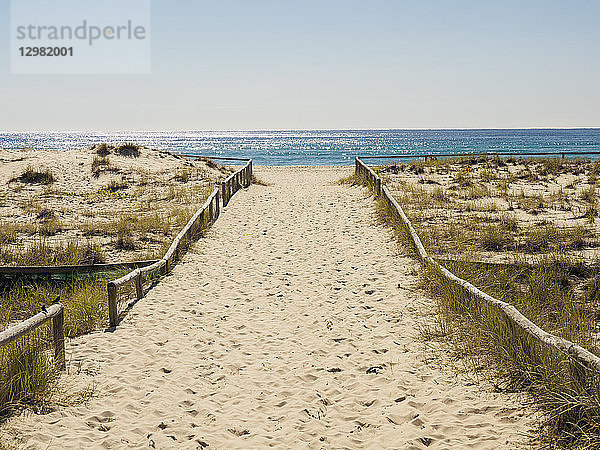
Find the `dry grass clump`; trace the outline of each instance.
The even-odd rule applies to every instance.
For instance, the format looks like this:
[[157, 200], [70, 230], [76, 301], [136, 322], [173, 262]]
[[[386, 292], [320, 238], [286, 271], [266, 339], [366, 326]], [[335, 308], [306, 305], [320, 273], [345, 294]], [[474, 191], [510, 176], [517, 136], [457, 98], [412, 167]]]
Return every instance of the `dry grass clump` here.
[[491, 251], [499, 251], [508, 250], [514, 248], [515, 242], [513, 237], [505, 231], [504, 227], [497, 225], [487, 225], [482, 229], [479, 239], [480, 244], [483, 249]]
[[117, 249], [127, 250], [131, 250], [135, 249], [134, 237], [133, 236], [132, 228], [129, 222], [126, 218], [121, 218], [116, 225], [116, 239], [114, 244]]
[[107, 157], [110, 153], [111, 152], [109, 147], [106, 143], [102, 143], [95, 146], [96, 151], [97, 152], [95, 153], [101, 157]]
[[0, 245], [13, 243], [17, 240], [18, 234], [21, 228], [17, 225], [12, 223], [6, 222], [0, 222]]
[[35, 168], [32, 166], [28, 166], [22, 174], [18, 176], [11, 179], [11, 182], [17, 181], [22, 183], [31, 184], [40, 184], [47, 185], [52, 183], [55, 181], [55, 177], [50, 169]]
[[0, 246], [0, 265], [33, 266], [64, 265], [81, 265], [105, 263], [106, 257], [99, 244], [90, 242], [71, 241], [64, 243], [52, 245], [47, 240], [42, 238], [34, 241], [23, 249], [23, 247], [15, 248], [11, 246]]
[[[255, 175], [252, 175], [251, 183], [255, 185], [264, 186], [269, 186], [272, 184], [265, 182], [265, 181], [261, 179], [256, 177]], [[339, 183], [342, 184], [344, 183]]]
[[582, 200], [588, 203], [592, 203], [592, 204], [597, 202], [597, 196], [595, 187], [593, 184], [582, 190], [580, 197]]
[[105, 191], [113, 193], [122, 190], [128, 189], [129, 185], [126, 181], [120, 181], [112, 180], [107, 186], [100, 190], [99, 191], [100, 193]]
[[117, 146], [114, 150], [114, 152], [122, 156], [131, 157], [139, 157], [141, 148], [138, 144], [132, 143], [125, 143]]
[[127, 142], [117, 145], [112, 145], [105, 143], [96, 144], [91, 146], [90, 149], [94, 151], [100, 157], [104, 158], [111, 154], [121, 155], [127, 157], [139, 157], [143, 147], [135, 143]]
[[112, 167], [109, 159], [106, 155], [102, 157], [94, 157], [91, 168], [92, 173], [95, 178], [98, 178], [103, 172], [110, 171], [115, 171], [116, 169]]

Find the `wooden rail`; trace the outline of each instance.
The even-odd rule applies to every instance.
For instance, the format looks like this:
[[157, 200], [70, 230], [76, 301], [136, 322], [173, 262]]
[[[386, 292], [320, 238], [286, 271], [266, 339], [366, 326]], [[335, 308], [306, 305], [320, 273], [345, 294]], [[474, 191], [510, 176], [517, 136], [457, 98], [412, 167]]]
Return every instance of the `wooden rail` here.
[[121, 268], [134, 268], [147, 266], [159, 261], [157, 260], [147, 260], [141, 261], [119, 263], [98, 264], [84, 265], [43, 266], [4, 266], [0, 267], [0, 274], [60, 274], [78, 272], [101, 272], [120, 269]]
[[173, 155], [193, 159], [207, 159], [233, 161], [247, 162], [243, 167], [225, 179], [221, 184], [221, 193], [223, 206], [227, 205], [234, 194], [242, 187], [247, 187], [251, 184], [253, 171], [252, 163], [252, 159], [245, 158], [227, 157], [201, 155], [185, 153], [181, 153], [167, 152]]
[[409, 159], [414, 158], [424, 158], [425, 160], [433, 158], [455, 158], [481, 156], [506, 156], [510, 157], [533, 156], [561, 156], [563, 159], [566, 156], [596, 155], [600, 155], [600, 151], [563, 151], [559, 152], [521, 152], [517, 153], [511, 152], [478, 152], [456, 153], [444, 153], [418, 154], [412, 153], [408, 154], [380, 155], [361, 156], [360, 160], [371, 159], [401, 159], [405, 158]]
[[63, 280], [81, 274], [93, 274], [104, 273], [127, 268], [135, 268], [144, 267], [153, 264], [159, 260], [147, 260], [134, 262], [82, 265], [44, 266], [4, 266], [0, 267], [0, 280], [8, 281], [23, 278], [39, 278], [57, 280]]
[[248, 160], [245, 166], [228, 177], [221, 183], [221, 187], [223, 206], [226, 206], [233, 195], [242, 187], [248, 187], [252, 181], [252, 160]]
[[152, 280], [158, 276], [169, 273], [175, 264], [183, 255], [187, 247], [192, 240], [203, 227], [217, 219], [220, 214], [220, 205], [219, 201], [220, 191], [216, 187], [200, 209], [190, 219], [185, 226], [174, 239], [171, 245], [163, 257], [151, 265], [136, 269], [118, 279], [109, 282], [107, 286], [108, 293], [109, 321], [110, 327], [117, 327], [119, 317], [118, 304], [119, 290], [130, 285], [135, 288], [135, 299], [143, 298], [145, 283]]
[[173, 155], [193, 159], [210, 159], [217, 160], [234, 161], [247, 162], [251, 160], [249, 158], [229, 157], [211, 156], [207, 155], [203, 155], [184, 153], [180, 153], [168, 152]]
[[391, 194], [386, 185], [382, 186], [380, 177], [357, 156], [355, 170], [357, 175], [366, 175], [365, 179], [373, 188], [377, 195], [382, 197], [391, 209], [396, 213], [408, 230], [420, 260], [425, 264], [439, 270], [444, 277], [463, 288], [474, 297], [497, 309], [512, 323], [527, 335], [547, 348], [568, 355], [584, 366], [600, 373], [600, 358], [577, 344], [546, 332], [528, 319], [515, 307], [505, 302], [498, 300], [482, 291], [470, 283], [456, 276], [428, 255], [416, 231], [401, 207]]
[[64, 371], [66, 365], [65, 361], [64, 326], [64, 308], [62, 304], [58, 303], [51, 306], [46, 310], [41, 312], [30, 318], [6, 330], [0, 332], [0, 348], [38, 328], [49, 320], [53, 320], [53, 340], [55, 351], [55, 359], [59, 368]]

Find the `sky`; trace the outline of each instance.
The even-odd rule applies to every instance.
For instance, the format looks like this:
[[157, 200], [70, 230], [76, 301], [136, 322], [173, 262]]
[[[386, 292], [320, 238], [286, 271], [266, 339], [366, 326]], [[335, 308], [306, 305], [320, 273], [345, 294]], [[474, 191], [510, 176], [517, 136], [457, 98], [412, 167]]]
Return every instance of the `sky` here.
[[600, 127], [600, 2], [595, 0], [544, 1], [480, 0], [216, 0], [212, 1], [152, 0], [151, 45], [151, 73], [145, 74], [24, 75], [10, 73], [10, 0], [0, 0], [0, 99], [0, 131], [59, 130], [121, 131], [127, 130], [347, 129]]

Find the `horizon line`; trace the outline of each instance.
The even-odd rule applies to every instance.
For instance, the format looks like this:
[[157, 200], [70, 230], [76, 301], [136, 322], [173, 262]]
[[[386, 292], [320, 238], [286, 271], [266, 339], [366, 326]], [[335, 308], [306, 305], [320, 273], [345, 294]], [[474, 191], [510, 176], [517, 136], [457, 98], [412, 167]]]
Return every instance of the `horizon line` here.
[[322, 131], [474, 131], [517, 130], [600, 130], [600, 126], [583, 126], [571, 127], [540, 126], [536, 127], [450, 127], [436, 128], [432, 127], [396, 128], [287, 128], [266, 128], [244, 129], [222, 129], [218, 128], [212, 129], [151, 129], [112, 130], [92, 129], [32, 129], [10, 130], [0, 130], [0, 134], [13, 133], [82, 133], [86, 132], [93, 133], [150, 133], [173, 132], [265, 132]]

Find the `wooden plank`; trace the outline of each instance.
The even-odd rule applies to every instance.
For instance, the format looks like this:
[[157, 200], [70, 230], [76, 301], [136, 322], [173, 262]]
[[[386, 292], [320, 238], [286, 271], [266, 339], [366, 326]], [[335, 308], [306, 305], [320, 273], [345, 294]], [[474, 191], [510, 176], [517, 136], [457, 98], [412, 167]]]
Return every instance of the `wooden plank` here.
[[109, 318], [109, 327], [116, 327], [118, 323], [117, 297], [117, 292], [118, 286], [113, 282], [109, 282], [107, 286], [108, 294]]
[[144, 267], [139, 269], [141, 274], [145, 273], [148, 273], [159, 269], [165, 265], [166, 264], [164, 259], [160, 259], [162, 260], [159, 260], [155, 263], [149, 266]]
[[0, 274], [15, 274], [19, 275], [40, 274], [70, 274], [80, 272], [101, 272], [120, 269], [121, 268], [133, 268], [144, 267], [155, 263], [159, 260], [149, 260], [145, 261], [141, 261], [122, 263], [96, 264], [90, 265], [75, 265], [53, 266], [4, 266], [0, 267]]
[[143, 286], [142, 273], [143, 272], [139, 271], [135, 279], [136, 291], [136, 295], [137, 299], [141, 299], [143, 296]]
[[65, 348], [64, 325], [64, 309], [61, 304], [60, 312], [52, 318], [53, 324], [53, 341], [55, 349], [55, 359], [58, 366], [60, 370], [64, 370], [66, 367]]
[[191, 158], [192, 159], [203, 159], [220, 160], [224, 160], [239, 161], [246, 162], [250, 160], [248, 158], [230, 157], [209, 156], [207, 155], [200, 155], [184, 153], [167, 152], [175, 156]]
[[434, 158], [455, 157], [453, 158], [480, 156], [510, 156], [514, 157], [529, 156], [560, 156], [564, 157], [566, 155], [572, 156], [587, 155], [600, 155], [600, 151], [567, 151], [565, 152], [518, 152], [520, 153], [504, 152], [464, 153], [448, 153], [416, 154], [412, 153], [408, 154], [382, 155], [377, 156], [369, 155], [363, 155], [358, 158], [363, 159], [386, 159], [419, 158]]

